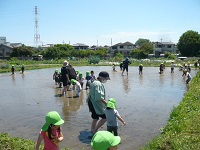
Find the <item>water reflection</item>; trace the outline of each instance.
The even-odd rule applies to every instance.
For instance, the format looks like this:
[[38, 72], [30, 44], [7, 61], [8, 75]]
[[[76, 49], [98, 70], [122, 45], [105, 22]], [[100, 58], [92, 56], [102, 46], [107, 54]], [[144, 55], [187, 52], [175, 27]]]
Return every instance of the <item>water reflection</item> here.
[[125, 74], [123, 77], [122, 75], [122, 80], [124, 81], [122, 81], [125, 92], [126, 93], [128, 94], [130, 90], [129, 84], [130, 84], [129, 80], [129, 76], [128, 75], [126, 76]]

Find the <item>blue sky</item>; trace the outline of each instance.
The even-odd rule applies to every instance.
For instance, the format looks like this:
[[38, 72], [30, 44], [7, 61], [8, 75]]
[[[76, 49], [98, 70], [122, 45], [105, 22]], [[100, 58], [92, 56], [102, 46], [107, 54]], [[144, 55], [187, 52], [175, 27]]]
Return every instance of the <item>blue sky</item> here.
[[69, 44], [82, 43], [90, 46], [98, 44], [102, 46], [106, 45], [110, 46], [112, 41], [112, 45], [122, 42], [128, 41], [134, 43], [140, 38], [148, 39], [155, 42], [155, 41], [172, 42], [177, 43], [181, 35], [185, 32], [189, 30], [200, 32], [200, 0], [56, 0], [0, 0], [0, 36], [6, 37], [8, 42], [14, 43], [19, 42], [30, 46], [34, 46], [35, 22], [35, 14], [34, 9], [36, 5], [38, 9], [38, 33], [40, 36], [40, 43], [38, 45], [52, 44], [71, 43]]

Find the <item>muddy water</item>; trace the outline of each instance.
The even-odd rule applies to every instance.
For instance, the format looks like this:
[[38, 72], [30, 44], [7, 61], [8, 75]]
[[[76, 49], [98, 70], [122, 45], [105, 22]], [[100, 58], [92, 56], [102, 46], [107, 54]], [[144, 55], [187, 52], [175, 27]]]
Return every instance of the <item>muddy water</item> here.
[[[56, 68], [51, 69], [47, 69], [28, 71], [23, 75], [18, 72], [14, 76], [10, 76], [10, 74], [0, 74], [0, 133], [6, 132], [13, 137], [20, 137], [36, 141], [39, 131], [45, 120], [46, 113], [53, 110], [57, 111], [66, 122], [62, 126], [65, 139], [60, 145], [60, 147], [67, 147], [73, 150], [79, 150], [83, 148], [87, 150], [91, 149], [89, 145], [89, 140], [85, 138], [85, 134], [89, 131], [92, 119], [91, 119], [86, 102], [86, 98], [89, 91], [84, 89], [81, 93], [81, 97], [77, 98], [73, 98], [75, 92], [69, 90], [66, 97], [61, 97], [57, 96], [61, 93], [61, 89], [56, 87], [52, 78], [53, 73]], [[118, 111], [127, 123], [124, 127], [119, 120], [119, 133], [122, 139], [122, 143], [117, 148], [121, 150], [128, 150], [139, 149], [149, 140], [159, 134], [159, 129], [166, 125], [170, 112], [174, 106], [177, 106], [182, 99], [184, 94], [188, 88], [185, 84], [185, 79], [180, 71], [176, 67], [174, 75], [170, 73], [170, 68], [166, 68], [163, 74], [159, 75], [157, 67], [145, 67], [142, 75], [138, 75], [138, 67], [129, 67], [129, 76], [122, 76], [118, 68], [118, 72], [113, 72], [111, 67], [102, 67], [75, 67], [75, 69], [81, 71], [84, 76], [86, 71], [94, 70], [94, 71], [97, 76], [99, 72], [104, 70], [109, 72], [111, 80], [106, 83], [105, 84], [107, 99], [112, 97], [116, 98]], [[195, 76], [197, 70], [192, 70], [191, 75]], [[104, 125], [101, 130], [106, 130], [106, 125]]]

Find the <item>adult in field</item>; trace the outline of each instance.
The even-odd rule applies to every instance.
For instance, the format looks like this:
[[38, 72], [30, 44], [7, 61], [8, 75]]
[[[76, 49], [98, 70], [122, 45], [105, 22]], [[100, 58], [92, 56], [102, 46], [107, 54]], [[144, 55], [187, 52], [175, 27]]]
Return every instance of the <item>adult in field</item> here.
[[126, 70], [128, 76], [128, 67], [130, 63], [131, 65], [131, 63], [127, 57], [123, 62], [123, 67], [122, 76], [125, 70]]
[[64, 96], [67, 92], [67, 87], [69, 82], [70, 82], [67, 69], [68, 63], [66, 60], [63, 62], [63, 67], [61, 69], [61, 80], [63, 84], [62, 96], [63, 94]]
[[[105, 89], [103, 83], [106, 83], [107, 80], [111, 80], [110, 79], [108, 72], [104, 71], [103, 71], [99, 73], [99, 75], [95, 81], [91, 84], [90, 90], [87, 101], [88, 103], [89, 109], [91, 113], [91, 116], [93, 120], [91, 126], [91, 133], [94, 134], [98, 131], [98, 130], [106, 121], [106, 117], [104, 109], [105, 109], [106, 101], [106, 94]], [[98, 119], [101, 118], [101, 120]]]

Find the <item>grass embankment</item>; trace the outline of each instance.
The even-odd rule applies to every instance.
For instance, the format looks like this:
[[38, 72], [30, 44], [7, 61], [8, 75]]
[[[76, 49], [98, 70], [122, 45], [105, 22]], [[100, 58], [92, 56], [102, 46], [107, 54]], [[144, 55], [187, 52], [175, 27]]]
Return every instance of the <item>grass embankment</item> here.
[[198, 72], [196, 76], [197, 77], [194, 77], [190, 85], [189, 86], [189, 90], [185, 95], [179, 106], [178, 106], [171, 111], [170, 117], [167, 124], [162, 130], [161, 135], [157, 137], [148, 143], [142, 150], [200, 150], [200, 72]]

